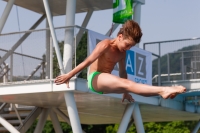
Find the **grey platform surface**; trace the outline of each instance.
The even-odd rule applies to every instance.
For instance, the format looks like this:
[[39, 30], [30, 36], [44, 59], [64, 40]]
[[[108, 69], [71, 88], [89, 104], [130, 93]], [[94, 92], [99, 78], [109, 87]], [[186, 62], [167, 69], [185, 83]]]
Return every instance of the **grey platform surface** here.
[[[101, 10], [112, 9], [113, 1], [114, 0], [102, 0], [76, 0], [76, 13], [87, 12], [89, 8], [90, 9], [97, 10]], [[16, 0], [14, 4], [24, 8], [35, 12], [41, 14], [45, 14], [44, 3], [43, 5], [43, 0]], [[61, 15], [65, 15], [66, 13], [66, 0], [49, 0], [49, 4], [52, 15], [57, 16]], [[7, 0], [3, 0], [7, 2], [9, 1]]]

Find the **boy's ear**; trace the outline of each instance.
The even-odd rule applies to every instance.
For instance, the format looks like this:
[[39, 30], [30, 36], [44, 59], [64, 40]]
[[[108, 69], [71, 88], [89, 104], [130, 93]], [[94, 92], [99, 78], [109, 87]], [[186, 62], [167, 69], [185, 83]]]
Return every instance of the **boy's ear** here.
[[119, 40], [123, 39], [123, 35], [121, 34], [118, 35]]

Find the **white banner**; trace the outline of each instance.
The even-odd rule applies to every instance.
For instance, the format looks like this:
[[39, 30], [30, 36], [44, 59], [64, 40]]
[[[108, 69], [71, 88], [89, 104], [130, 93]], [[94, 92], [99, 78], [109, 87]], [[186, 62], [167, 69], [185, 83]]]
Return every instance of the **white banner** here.
[[[152, 56], [150, 52], [144, 50], [137, 47], [132, 47], [130, 50], [126, 51], [126, 70], [128, 75], [128, 79], [138, 83], [147, 84], [152, 85], [152, 63], [151, 58]], [[107, 36], [103, 35], [93, 31], [88, 31], [88, 43], [89, 47], [88, 55], [90, 55], [96, 46], [100, 41], [108, 38], [110, 39], [112, 39]], [[117, 63], [112, 72], [112, 74], [119, 76], [119, 68]]]

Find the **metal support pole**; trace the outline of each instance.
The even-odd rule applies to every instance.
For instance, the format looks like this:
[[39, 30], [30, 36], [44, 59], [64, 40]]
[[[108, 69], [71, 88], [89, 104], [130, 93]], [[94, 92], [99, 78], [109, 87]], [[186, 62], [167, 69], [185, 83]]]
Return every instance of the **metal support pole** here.
[[184, 65], [184, 79], [187, 79], [187, 67], [188, 66]]
[[167, 68], [168, 72], [168, 81], [170, 81], [170, 54], [168, 52], [167, 57], [167, 64], [168, 70]]
[[134, 119], [132, 117], [131, 120], [130, 120], [127, 128], [126, 131], [126, 133], [133, 124], [134, 123]]
[[194, 79], [194, 70], [192, 66], [191, 69], [191, 79]]
[[194, 66], [196, 67], [194, 67], [196, 71], [197, 69], [197, 60], [196, 62], [197, 57], [193, 58], [196, 60], [194, 60], [195, 62]]
[[125, 133], [127, 128], [132, 114], [135, 106], [134, 102], [133, 104], [128, 104], [122, 119], [117, 133]]
[[67, 108], [70, 119], [71, 124], [73, 132], [76, 133], [82, 133], [82, 131], [79, 118], [77, 109], [76, 104], [74, 98], [74, 96], [72, 92], [65, 92], [64, 95]]
[[3, 118], [0, 116], [0, 121], [1, 125], [3, 125], [9, 132], [14, 133], [21, 133], [8, 122]]
[[184, 55], [182, 51], [181, 56], [181, 70], [182, 76], [182, 80], [184, 80]]
[[65, 122], [67, 122], [68, 125], [71, 125], [70, 121], [68, 117], [68, 116], [65, 115], [61, 110], [57, 108], [53, 108], [53, 111], [59, 115]]
[[40, 65], [42, 65], [42, 70], [41, 79], [45, 79], [45, 62], [44, 62]]
[[4, 70], [3, 83], [9, 82], [8, 81], [8, 64], [6, 64], [5, 68], [4, 66]]
[[[71, 124], [68, 116], [65, 115], [61, 110], [57, 108], [53, 108], [53, 111], [58, 115], [66, 122], [67, 122], [67, 124], [71, 126]], [[85, 133], [84, 129], [83, 131], [82, 129], [82, 133]]]
[[47, 108], [43, 108], [42, 113], [40, 115], [39, 120], [35, 129], [34, 133], [42, 133], [42, 130], [45, 124], [47, 117], [49, 113], [49, 109]]
[[[72, 49], [73, 45], [72, 47], [74, 40], [74, 28], [72, 27], [71, 28], [67, 28], [65, 31], [65, 35], [64, 48], [63, 57], [63, 61], [65, 72], [68, 72], [72, 70], [72, 52], [73, 54], [72, 50], [74, 49]], [[66, 15], [66, 26], [72, 26], [75, 24], [75, 14], [76, 4], [76, 0], [67, 0]]]
[[56, 133], [63, 133], [62, 129], [60, 125], [60, 123], [56, 114], [55, 115], [55, 111], [54, 113], [52, 109], [51, 108], [50, 115], [51, 119]]
[[141, 115], [139, 107], [137, 103], [135, 103], [135, 107], [133, 112], [133, 116], [135, 121], [135, 125], [136, 127], [137, 133], [145, 133], [144, 129]]
[[197, 133], [200, 127], [200, 120], [199, 120], [195, 127], [191, 133]]
[[[17, 47], [21, 45], [21, 43], [32, 33], [30, 32], [26, 33], [17, 41], [17, 43], [3, 56], [0, 60], [0, 66], [12, 53], [13, 55], [13, 53], [17, 48]], [[44, 19], [45, 17], [45, 15], [43, 15], [29, 30], [35, 29]]]
[[8, 103], [4, 103], [6, 102], [2, 103], [0, 107], [0, 111], [2, 111], [4, 108], [4, 106], [5, 108], [7, 104], [8, 106]]
[[144, 42], [143, 47], [143, 49], [146, 50], [146, 44]]
[[12, 104], [12, 108], [13, 107], [18, 118], [21, 125], [23, 125], [23, 123], [21, 119], [20, 115], [15, 105], [16, 104]]
[[[53, 79], [53, 41], [51, 37], [50, 40], [50, 79]], [[53, 87], [52, 86], [52, 88], [53, 88]]]
[[[76, 53], [77, 47], [76, 43], [77, 44], [76, 42], [77, 40], [76, 41], [77, 37], [76, 39], [77, 36], [74, 36], [74, 49], [73, 50], [74, 54], [73, 52], [74, 58], [74, 64], [75, 66], [74, 67], [78, 66], [77, 65], [77, 61], [76, 63], [77, 57]], [[80, 74], [78, 73], [73, 76], [76, 77]], [[76, 32], [76, 29], [74, 29], [74, 32]]]
[[[142, 3], [138, 2], [137, 3], [134, 7], [134, 11], [133, 20], [136, 21], [140, 26], [141, 14], [141, 4]], [[135, 47], [139, 47], [139, 43], [135, 45], [137, 46]]]
[[16, 0], [9, 0], [3, 13], [0, 20], [0, 35], [2, 31], [7, 19], [10, 12], [15, 1]]
[[30, 125], [34, 125], [33, 124], [38, 117], [42, 111], [42, 109], [38, 107], [36, 107], [28, 114], [30, 115], [26, 116], [27, 117], [23, 120], [24, 124], [23, 126], [21, 125], [17, 127], [19, 128], [17, 128], [20, 132], [21, 133], [27, 133], [27, 130], [32, 126]]
[[55, 49], [58, 61], [59, 66], [62, 74], [66, 73], [64, 71], [64, 70], [62, 62], [62, 59], [60, 51], [58, 44], [57, 39], [55, 32], [54, 26], [53, 23], [52, 19], [51, 15], [52, 16], [50, 11], [49, 6], [48, 0], [43, 0], [44, 5], [47, 17], [49, 24], [51, 35], [53, 39], [53, 42]]
[[8, 75], [9, 67], [7, 63], [6, 69], [7, 71], [5, 75], [6, 79], [6, 82], [8, 82]]
[[134, 11], [133, 20], [137, 22], [139, 24], [140, 24], [141, 16], [141, 4], [142, 3], [138, 2], [137, 3], [134, 7]]
[[197, 67], [196, 62], [197, 64], [196, 58], [195, 56], [194, 60], [195, 58], [194, 70], [194, 79], [198, 78], [196, 77], [197, 71]]
[[161, 58], [160, 59], [161, 55], [160, 42], [159, 44], [159, 51], [158, 64], [158, 86], [162, 85], [161, 84], [161, 60], [160, 62]]
[[10, 82], [14, 81], [13, 80], [13, 54], [11, 54], [10, 59]]
[[197, 77], [197, 70], [195, 68], [194, 73], [194, 79], [198, 78]]
[[[50, 79], [50, 31], [48, 30], [46, 30], [46, 64], [45, 62], [46, 66], [45, 64], [46, 68], [46, 74], [45, 79]], [[48, 22], [46, 18], [46, 28], [49, 28]]]
[[192, 72], [191, 78], [194, 79], [194, 71], [193, 62], [192, 60], [190, 64], [191, 68], [191, 72]]
[[[82, 133], [82, 131], [81, 127], [78, 113], [74, 97], [74, 93], [69, 91], [64, 93], [65, 99], [66, 104], [70, 120], [73, 132], [76, 133]], [[72, 46], [74, 39], [74, 28], [67, 28], [65, 32], [65, 41], [64, 48], [63, 61], [65, 72], [68, 72], [72, 70]], [[73, 26], [75, 23], [75, 16], [76, 4], [76, 0], [67, 0], [66, 11], [66, 26]]]

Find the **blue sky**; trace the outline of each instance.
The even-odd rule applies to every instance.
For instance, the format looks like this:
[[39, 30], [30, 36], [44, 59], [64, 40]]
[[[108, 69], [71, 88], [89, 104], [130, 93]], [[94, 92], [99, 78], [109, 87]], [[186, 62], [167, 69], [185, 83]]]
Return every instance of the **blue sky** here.
[[[196, 37], [200, 37], [200, 0], [146, 0], [145, 5], [142, 5], [141, 16], [141, 22], [140, 24], [143, 32], [143, 36], [141, 41], [140, 46], [141, 47], [143, 43], [155, 41], [162, 41], [167, 40], [182, 39]], [[96, 31], [100, 33], [105, 34], [111, 26], [112, 22], [112, 10], [106, 10], [102, 11], [96, 11], [93, 14], [91, 19], [87, 27], [89, 29]], [[36, 21], [40, 16], [40, 14], [35, 13], [19, 7], [18, 8], [20, 26], [20, 30], [23, 31], [29, 29]], [[17, 20], [16, 7], [14, 5], [12, 10], [5, 26], [2, 33], [14, 32], [19, 31]], [[65, 16], [60, 16], [58, 17], [54, 17], [54, 24], [56, 27], [65, 25]], [[76, 15], [76, 25], [81, 25], [85, 15], [85, 13], [81, 13]], [[6, 5], [6, 2], [0, 0], [0, 14], [1, 16]], [[43, 23], [37, 28], [45, 28], [45, 23]], [[115, 37], [116, 33], [111, 36]]]

